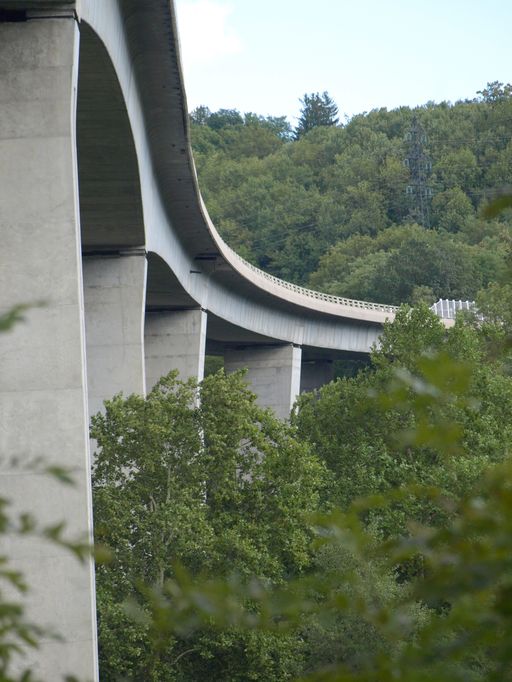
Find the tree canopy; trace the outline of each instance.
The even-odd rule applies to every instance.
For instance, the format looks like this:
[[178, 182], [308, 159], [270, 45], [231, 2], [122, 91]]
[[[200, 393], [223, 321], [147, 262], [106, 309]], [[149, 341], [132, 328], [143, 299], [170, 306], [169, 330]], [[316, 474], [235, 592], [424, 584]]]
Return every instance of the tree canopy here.
[[[511, 213], [506, 211], [487, 223], [480, 219], [480, 210], [490, 196], [511, 181], [512, 139], [509, 122], [512, 116], [512, 99], [509, 85], [490, 83], [472, 100], [391, 110], [379, 109], [352, 117], [345, 125], [317, 125], [293, 140], [286, 120], [239, 114], [238, 123], [215, 129], [208, 125], [208, 115], [197, 122], [197, 113], [192, 115], [192, 139], [201, 190], [212, 218], [226, 240], [249, 261], [279, 277], [339, 295], [392, 303], [416, 302], [420, 291], [432, 301], [439, 297], [473, 299], [480, 288], [499, 276], [505, 264]], [[410, 182], [410, 169], [404, 164], [408, 153], [407, 133], [415, 116], [426, 134], [425, 150], [433, 166], [428, 181], [433, 195], [429, 200], [430, 228], [422, 236], [411, 222], [407, 187]], [[346, 271], [343, 255], [359, 244], [363, 245]], [[382, 287], [383, 274], [389, 266], [392, 276], [388, 286]], [[460, 265], [464, 258], [469, 272]]]
[[[180, 573], [172, 575], [160, 590], [149, 590], [146, 607], [157, 633], [187, 633], [191, 642], [208, 624], [220, 639], [236, 624], [237, 635], [288, 637], [301, 645], [293, 651], [296, 668], [280, 669], [281, 679], [291, 679], [300, 668], [300, 679], [336, 682], [374, 682], [399, 678], [420, 682], [464, 680], [483, 682], [510, 679], [510, 548], [511, 475], [509, 450], [512, 416], [512, 379], [508, 370], [510, 357], [506, 286], [500, 297], [497, 285], [481, 304], [494, 313], [486, 322], [473, 315], [462, 316], [449, 330], [424, 306], [402, 309], [393, 324], [386, 324], [380, 347], [373, 352], [371, 367], [355, 377], [338, 379], [315, 394], [302, 395], [294, 419], [294, 437], [319, 457], [329, 473], [318, 491], [317, 513], [309, 519], [317, 537], [306, 570], [290, 574], [283, 582], [214, 576], [205, 581]], [[275, 679], [245, 657], [241, 679]], [[239, 679], [235, 673], [224, 674], [223, 679]]]
[[[203, 380], [198, 404], [196, 384], [168, 375], [146, 398], [118, 396], [106, 403], [105, 413], [95, 416], [92, 434], [99, 444], [94, 474], [96, 540], [112, 548], [113, 562], [98, 568], [98, 597], [101, 667], [105, 679], [190, 680], [220, 679], [233, 682], [301, 679], [363, 682], [384, 679], [393, 666], [412, 680], [469, 680], [492, 682], [508, 662], [508, 616], [502, 609], [510, 562], [498, 549], [509, 527], [499, 521], [510, 505], [509, 445], [512, 435], [512, 379], [509, 372], [509, 286], [494, 284], [480, 301], [489, 319], [467, 314], [447, 330], [426, 306], [403, 307], [392, 324], [387, 324], [368, 368], [301, 397], [290, 425], [257, 407], [240, 374], [225, 376], [222, 371]], [[459, 568], [445, 567], [448, 555], [470, 566], [476, 580], [467, 580]], [[475, 647], [464, 648], [465, 637], [475, 636]], [[486, 541], [478, 529], [490, 532]], [[486, 638], [484, 624], [494, 635]]]
[[163, 643], [153, 640], [146, 620], [131, 621], [123, 606], [128, 598], [147, 611], [143, 585], [161, 587], [184, 569], [192, 575], [227, 577], [235, 571], [244, 580], [254, 576], [276, 586], [302, 572], [312, 563], [311, 532], [306, 516], [317, 509], [327, 472], [307, 446], [296, 439], [293, 429], [255, 405], [255, 396], [248, 391], [241, 374], [225, 376], [222, 372], [206, 378], [200, 388], [200, 405], [196, 400], [197, 388], [193, 382], [178, 382], [175, 373], [163, 378], [146, 399], [133, 395], [126, 398], [119, 396], [106, 403], [105, 413], [94, 417], [92, 433], [98, 445], [93, 481], [96, 541], [111, 548], [113, 561], [97, 569], [100, 658], [103, 679], [185, 680], [287, 680], [300, 673], [304, 652], [300, 637], [288, 635], [250, 633], [227, 627], [221, 634], [205, 626], [193, 637], [168, 636]]
[[294, 132], [295, 139], [299, 139], [305, 134], [314, 128], [320, 126], [335, 126], [338, 122], [338, 107], [326, 91], [321, 94], [319, 93], [304, 94], [303, 98], [300, 100], [302, 105], [299, 120]]

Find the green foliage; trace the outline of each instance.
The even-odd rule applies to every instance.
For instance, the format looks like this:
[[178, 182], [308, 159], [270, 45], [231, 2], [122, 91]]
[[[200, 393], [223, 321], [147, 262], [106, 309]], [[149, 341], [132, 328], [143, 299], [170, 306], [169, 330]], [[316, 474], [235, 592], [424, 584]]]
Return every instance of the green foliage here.
[[[376, 609], [368, 597], [362, 603], [361, 616], [373, 623], [389, 645], [385, 653], [367, 659], [364, 669], [356, 671], [338, 667], [315, 675], [310, 679], [368, 681], [400, 679], [419, 680], [510, 680], [510, 672], [512, 623], [507, 603], [511, 578], [510, 551], [510, 524], [512, 473], [510, 458], [506, 450], [501, 452], [503, 464], [487, 466], [487, 471], [476, 478], [472, 486], [465, 485], [457, 498], [438, 483], [434, 486], [402, 485], [382, 495], [354, 501], [344, 516], [325, 517], [324, 526], [329, 543], [354, 544], [366, 559], [383, 558], [389, 570], [397, 571], [397, 566], [412, 565], [418, 567], [409, 581], [410, 590], [389, 609]], [[460, 455], [465, 449], [466, 431], [445, 409], [450, 405], [469, 406], [476, 415], [482, 408], [471, 396], [477, 367], [444, 352], [439, 352], [427, 357], [418, 357], [414, 373], [402, 368], [395, 372], [386, 394], [380, 393], [378, 398], [388, 409], [413, 410], [416, 426], [402, 431], [402, 443], [417, 449], [427, 446], [435, 450], [449, 469], [453, 453]], [[370, 511], [379, 515], [391, 506], [410, 500], [445, 510], [447, 521], [436, 526], [430, 518], [420, 524], [409, 516], [405, 530], [376, 545], [365, 528]], [[420, 625], [409, 617], [411, 605], [420, 603], [428, 607], [428, 616]], [[503, 442], [504, 447], [511, 441], [509, 435]], [[401, 643], [398, 650], [391, 645]]]
[[465, 300], [474, 298], [478, 291], [503, 273], [506, 263], [506, 247], [504, 243], [498, 244], [493, 240], [487, 240], [485, 248], [482, 244], [468, 244], [460, 238], [454, 238], [445, 232], [426, 230], [417, 225], [406, 225], [398, 227], [392, 227], [379, 233], [375, 238], [354, 236], [338, 243], [321, 258], [318, 269], [311, 277], [311, 286], [333, 294], [397, 304], [404, 302], [417, 302], [418, 287], [428, 287], [427, 303], [431, 304], [440, 297], [445, 297]]
[[[24, 599], [29, 589], [22, 572], [12, 566], [8, 553], [8, 549], [12, 541], [23, 542], [24, 538], [30, 537], [50, 542], [75, 555], [78, 560], [83, 560], [90, 555], [91, 549], [88, 543], [67, 538], [65, 534], [65, 523], [42, 526], [34, 516], [25, 512], [15, 512], [9, 499], [2, 497], [0, 501], [0, 535], [4, 543], [0, 556], [0, 678], [1, 682], [38, 682], [30, 668], [22, 668], [22, 659], [31, 650], [37, 649], [44, 640], [53, 639], [58, 640], [60, 635], [32, 622], [27, 616]], [[44, 305], [43, 301], [35, 304], [22, 304], [15, 306], [0, 316], [0, 333], [4, 333], [25, 319], [23, 315], [27, 310]], [[68, 470], [59, 466], [45, 466], [41, 461], [32, 461], [30, 465], [65, 485], [73, 485], [73, 479]], [[13, 460], [9, 461], [4, 454], [4, 466], [11, 466], [14, 470], [20, 467], [21, 463]], [[73, 682], [74, 678], [66, 677], [66, 682]]]
[[214, 130], [219, 130], [226, 127], [240, 125], [243, 123], [242, 115], [235, 109], [221, 109], [216, 112], [210, 114], [207, 121], [207, 125]]
[[485, 217], [490, 218], [494, 218], [498, 215], [504, 210], [512, 208], [512, 194], [504, 193], [486, 206], [484, 208], [483, 213]]
[[[454, 103], [428, 104], [413, 110], [404, 107], [391, 111], [380, 109], [353, 117], [346, 125], [315, 125], [291, 141], [290, 129], [283, 118], [273, 119], [247, 114], [216, 130], [207, 124], [212, 112], [192, 112], [192, 139], [202, 192], [211, 216], [228, 242], [250, 261], [278, 276], [337, 294], [391, 303], [415, 302], [418, 288], [431, 286], [434, 298], [471, 298], [503, 268], [511, 213], [494, 214], [494, 223], [484, 226], [477, 216], [490, 194], [509, 184], [512, 171], [512, 144], [510, 137], [512, 102], [509, 86], [491, 82], [475, 100]], [[405, 237], [410, 219], [406, 191], [410, 172], [404, 164], [406, 153], [405, 135], [415, 115], [428, 135], [428, 154], [433, 162], [431, 216], [431, 230], [414, 242]], [[346, 271], [336, 254], [343, 252], [348, 241], [361, 236], [368, 236], [367, 248]], [[400, 254], [387, 252], [400, 248], [395, 237], [397, 229], [405, 232]], [[388, 286], [385, 276], [389, 257], [392, 276]], [[326, 95], [306, 95], [310, 105]], [[384, 247], [382, 241], [396, 242], [393, 247]]]
[[[25, 512], [14, 512], [11, 507], [12, 503], [5, 498], [0, 498], [0, 534], [5, 542], [4, 549], [0, 554], [0, 592], [2, 596], [0, 600], [0, 679], [4, 682], [36, 682], [40, 679], [34, 675], [31, 669], [22, 667], [23, 657], [31, 650], [37, 649], [44, 641], [61, 639], [63, 634], [32, 622], [27, 615], [24, 599], [30, 588], [20, 570], [13, 568], [7, 553], [7, 548], [14, 538], [20, 543], [25, 538], [43, 540], [74, 554], [78, 561], [84, 561], [91, 553], [89, 542], [67, 538], [65, 522], [47, 525], [40, 524], [36, 517]], [[64, 485], [72, 485], [73, 481], [68, 471], [57, 467], [41, 468], [41, 473], [51, 476]]]
[[[262, 586], [229, 584], [190, 585], [182, 576], [167, 587], [173, 598], [155, 596], [153, 607], [171, 628], [193, 629], [189, 608], [196, 614], [196, 625], [200, 614], [222, 627], [230, 618], [249, 630], [274, 632], [278, 622], [280, 629], [294, 628], [297, 621], [316, 617], [329, 625], [328, 632], [333, 637], [332, 614], [352, 614], [351, 636], [363, 630], [366, 649], [359, 642], [357, 659], [346, 662], [332, 657], [333, 651], [339, 654], [339, 647], [351, 648], [351, 639], [347, 632], [331, 647], [321, 631], [323, 651], [314, 671], [302, 675], [300, 679], [334, 682], [376, 682], [402, 680], [417, 682], [494, 681], [511, 679], [511, 639], [512, 627], [510, 607], [511, 555], [512, 469], [508, 463], [490, 471], [478, 486], [455, 504], [436, 490], [414, 487], [381, 497], [375, 496], [355, 504], [344, 514], [331, 514], [317, 519], [318, 542], [331, 553], [344, 552], [349, 546], [367, 571], [354, 570], [353, 564], [343, 564], [331, 573], [320, 572], [307, 582], [294, 581], [284, 592], [270, 592]], [[371, 509], [376, 512], [392, 502], [398, 502], [405, 496], [413, 496], [446, 507], [453, 520], [440, 528], [410, 523], [408, 535], [377, 542], [360, 521]], [[395, 573], [397, 565], [406, 561], [415, 563], [422, 570], [404, 587], [395, 584], [395, 599], [386, 601], [378, 598], [379, 585]], [[272, 614], [272, 620], [233, 609], [232, 604], [250, 596], [260, 604], [259, 614]], [[324, 601], [313, 601], [310, 596], [312, 590], [326, 596]]]
[[[489, 319], [485, 324], [461, 319], [447, 331], [427, 309], [401, 309], [394, 324], [387, 326], [372, 359], [375, 370], [323, 388], [317, 400], [304, 396], [297, 417], [300, 432], [315, 443], [318, 454], [324, 453], [339, 486], [333, 493], [347, 515], [326, 520], [336, 543], [353, 543], [367, 560], [383, 559], [388, 570], [411, 587], [389, 606], [375, 608], [367, 593], [363, 596], [360, 618], [373, 624], [388, 645], [378, 655], [368, 657], [360, 671], [336, 668], [311, 677], [320, 680], [477, 680], [509, 679], [509, 641], [512, 625], [496, 598], [510, 579], [509, 550], [502, 550], [508, 522], [501, 523], [512, 498], [506, 493], [512, 481], [508, 450], [511, 439], [512, 382], [487, 346], [490, 326], [501, 326], [501, 318]], [[411, 618], [413, 605], [428, 605], [428, 611]], [[375, 546], [375, 532], [384, 539]]]
[[[446, 493], [457, 497], [476, 481], [485, 467], [501, 460], [505, 454], [512, 436], [509, 426], [512, 418], [512, 380], [502, 372], [502, 365], [488, 354], [487, 334], [478, 325], [459, 321], [450, 329], [445, 329], [437, 317], [423, 306], [412, 309], [401, 308], [393, 325], [386, 325], [379, 348], [372, 355], [373, 369], [325, 386], [317, 396], [305, 395], [300, 398], [295, 419], [300, 437], [308, 440], [335, 475], [335, 483], [332, 493], [334, 502], [344, 510], [357, 497], [405, 486], [413, 482], [442, 488]], [[375, 520], [370, 512], [368, 523], [376, 523], [385, 534], [402, 534], [408, 521], [415, 518], [422, 522], [441, 523], [445, 518], [444, 512], [412, 502], [388, 510]], [[434, 448], [425, 445], [415, 449], [406, 440], [394, 438], [393, 434], [412, 433], [418, 441], [420, 433], [427, 440], [432, 437], [432, 429], [438, 439]], [[458, 450], [440, 458], [438, 452], [454, 439], [460, 440]], [[435, 393], [421, 392], [422, 382], [427, 386], [441, 382]], [[384, 396], [388, 399], [368, 400], [368, 394]], [[458, 392], [464, 396], [464, 401], [457, 398]]]
[[301, 100], [302, 107], [298, 123], [294, 133], [296, 139], [300, 138], [314, 128], [321, 126], [335, 126], [338, 122], [338, 107], [325, 90], [321, 95], [318, 93], [305, 94]]
[[302, 432], [334, 472], [335, 487], [329, 492], [342, 501], [342, 510], [314, 516], [316, 555], [310, 572], [275, 587], [256, 577], [236, 577], [198, 581], [186, 571], [179, 571], [158, 590], [148, 591], [148, 606], [155, 631], [193, 635], [207, 624], [221, 634], [229, 626], [256, 636], [276, 634], [299, 635], [304, 643], [302, 680], [333, 682], [434, 682], [512, 680], [512, 622], [510, 604], [512, 585], [512, 466], [507, 449], [510, 442], [511, 380], [485, 346], [487, 331], [477, 319], [460, 320], [448, 331], [425, 308], [401, 310], [395, 323], [386, 327], [381, 346], [373, 354], [374, 371], [324, 387], [318, 396], [304, 396], [296, 419]]
[[[106, 414], [94, 416], [92, 434], [99, 444], [93, 478], [96, 539], [111, 548], [114, 561], [97, 569], [101, 669], [104, 679], [191, 680], [211, 679], [213, 672], [222, 680], [286, 680], [299, 672], [303, 646], [298, 638], [287, 635], [254, 635], [229, 626], [220, 635], [205, 623], [195, 637], [175, 636], [154, 641], [147, 623], [148, 598], [141, 585], [151, 585], [159, 590], [183, 568], [193, 575], [225, 577], [234, 571], [245, 580], [254, 575], [268, 584], [282, 584], [288, 577], [299, 574], [311, 563], [311, 533], [305, 516], [317, 509], [326, 472], [305, 446], [295, 439], [293, 430], [257, 406], [240, 373], [226, 376], [222, 372], [205, 378], [199, 390], [200, 403], [196, 399], [197, 388], [193, 382], [179, 382], [172, 372], [146, 398], [118, 396], [106, 403]], [[139, 623], [132, 623], [122, 606], [128, 598], [138, 605]]]
[[33, 304], [19, 304], [13, 307], [0, 316], [0, 333], [9, 331], [14, 325], [25, 320], [24, 315], [23, 315], [26, 311], [35, 307], [40, 307], [44, 305], [44, 302]]
[[466, 221], [475, 215], [472, 203], [465, 193], [458, 186], [439, 193], [435, 196], [432, 202], [432, 209], [433, 217], [436, 221], [439, 228], [448, 232], [459, 232], [463, 227]]
[[505, 85], [498, 81], [493, 81], [495, 82], [488, 83], [486, 88], [481, 91], [476, 92], [481, 96], [482, 100], [488, 103], [497, 103], [509, 99], [512, 95], [512, 87], [509, 83]]
[[223, 356], [206, 355], [205, 358], [204, 375], [208, 376], [216, 373], [224, 367], [224, 360]]

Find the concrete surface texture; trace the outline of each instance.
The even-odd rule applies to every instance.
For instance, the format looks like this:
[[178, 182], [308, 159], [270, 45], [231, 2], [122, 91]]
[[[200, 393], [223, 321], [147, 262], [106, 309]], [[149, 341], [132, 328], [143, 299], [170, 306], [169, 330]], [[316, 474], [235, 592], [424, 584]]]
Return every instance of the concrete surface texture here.
[[125, 396], [132, 393], [145, 394], [144, 330], [145, 291], [147, 264], [144, 254], [128, 252], [121, 256], [88, 256], [83, 259], [86, 346], [89, 410], [91, 416], [102, 409], [103, 401], [122, 391]]
[[150, 313], [146, 313], [145, 340], [147, 390], [150, 391], [160, 378], [173, 369], [177, 369], [182, 380], [193, 378], [200, 382], [203, 378], [204, 370], [207, 316], [206, 312], [200, 309], [190, 310]]
[[[2, 313], [15, 303], [45, 303], [26, 314], [27, 321], [0, 335], [0, 444], [1, 450], [0, 495], [13, 501], [16, 509], [32, 513], [40, 523], [56, 523], [65, 519], [69, 536], [91, 538], [91, 502], [82, 287], [74, 115], [76, 95], [78, 27], [72, 15], [64, 18], [0, 24], [0, 223], [3, 237], [0, 252], [0, 284]], [[64, 643], [46, 637], [42, 649], [22, 664], [34, 664], [34, 672], [44, 680], [56, 680], [66, 673], [97, 680], [93, 561], [80, 565], [74, 557], [46, 541], [11, 538], [8, 551], [15, 567], [22, 570], [31, 588], [28, 598], [28, 616], [64, 635]], [[70, 467], [77, 487], [64, 486], [40, 472], [51, 463]]]
[[225, 369], [227, 373], [242, 369], [247, 369], [247, 378], [249, 386], [257, 396], [257, 401], [261, 406], [272, 408], [276, 415], [283, 419], [288, 418], [291, 409], [300, 391], [301, 361], [301, 349], [291, 344], [283, 346], [257, 347], [229, 350], [225, 354]]

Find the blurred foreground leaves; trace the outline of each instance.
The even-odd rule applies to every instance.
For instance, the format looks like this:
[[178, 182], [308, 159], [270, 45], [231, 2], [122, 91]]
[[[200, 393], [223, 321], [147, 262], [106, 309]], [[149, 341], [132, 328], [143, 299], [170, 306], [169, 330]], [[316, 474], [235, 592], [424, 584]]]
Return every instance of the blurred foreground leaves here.
[[[19, 510], [19, 500], [14, 501], [0, 496], [0, 538], [1, 542], [0, 559], [0, 682], [35, 682], [39, 679], [30, 667], [24, 667], [22, 661], [29, 651], [39, 648], [43, 640], [61, 640], [61, 635], [33, 622], [27, 612], [25, 598], [29, 591], [29, 587], [21, 570], [14, 567], [9, 554], [12, 550], [13, 543], [20, 545], [29, 537], [33, 547], [35, 542], [48, 541], [73, 554], [80, 561], [84, 561], [91, 556], [91, 547], [88, 539], [70, 538], [64, 522], [49, 524], [41, 523], [36, 515]], [[64, 485], [74, 485], [72, 472], [63, 466], [53, 465], [49, 466], [40, 458], [29, 461], [20, 461], [1, 452], [2, 468], [6, 471], [19, 471], [27, 467], [53, 479]], [[29, 304], [20, 304], [11, 308], [0, 316], [0, 333], [7, 333], [19, 323], [25, 321], [24, 313], [34, 308], [44, 307], [45, 302]], [[67, 682], [76, 682], [76, 678], [66, 677]]]

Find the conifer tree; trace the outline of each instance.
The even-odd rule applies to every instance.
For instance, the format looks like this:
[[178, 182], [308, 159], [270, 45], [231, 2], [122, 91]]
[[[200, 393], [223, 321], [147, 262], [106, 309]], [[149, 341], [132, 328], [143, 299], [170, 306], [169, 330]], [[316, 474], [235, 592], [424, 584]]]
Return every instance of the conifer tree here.
[[318, 126], [332, 126], [338, 124], [338, 106], [325, 90], [322, 94], [318, 93], [305, 94], [301, 100], [302, 106], [301, 113], [298, 124], [295, 130], [295, 138], [298, 139], [310, 130]]

